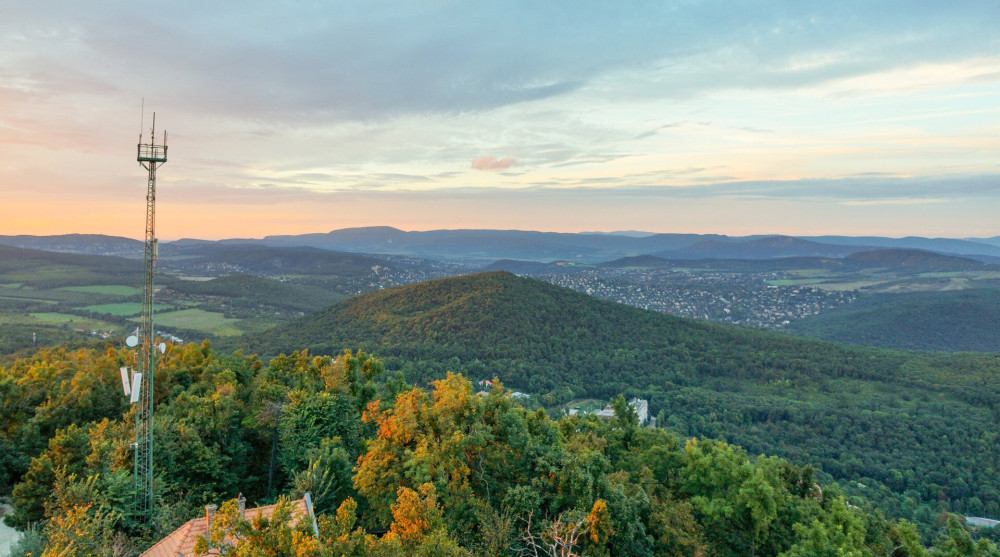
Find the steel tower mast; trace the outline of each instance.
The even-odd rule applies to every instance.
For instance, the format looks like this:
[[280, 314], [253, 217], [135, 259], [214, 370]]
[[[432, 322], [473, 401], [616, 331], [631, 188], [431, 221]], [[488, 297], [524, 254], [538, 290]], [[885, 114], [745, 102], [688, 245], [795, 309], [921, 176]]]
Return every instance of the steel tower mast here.
[[153, 312], [154, 288], [154, 269], [157, 252], [157, 242], [155, 234], [155, 199], [156, 169], [167, 161], [167, 135], [164, 131], [162, 144], [155, 144], [155, 112], [149, 142], [144, 144], [141, 131], [137, 151], [137, 162], [148, 171], [145, 242], [144, 255], [144, 294], [139, 331], [141, 379], [138, 384], [140, 391], [136, 408], [136, 430], [134, 448], [134, 485], [136, 514], [144, 521], [151, 519], [153, 492], [153, 437], [152, 426], [153, 404], [153, 374], [155, 363]]

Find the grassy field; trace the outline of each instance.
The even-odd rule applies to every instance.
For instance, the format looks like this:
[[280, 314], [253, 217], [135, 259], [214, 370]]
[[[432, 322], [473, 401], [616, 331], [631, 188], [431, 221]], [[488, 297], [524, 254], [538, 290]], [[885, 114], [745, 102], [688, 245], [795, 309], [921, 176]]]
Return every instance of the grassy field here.
[[45, 312], [41, 313], [33, 313], [29, 315], [43, 325], [61, 325], [66, 324], [74, 328], [78, 328], [86, 330], [95, 330], [102, 331], [113, 330], [121, 328], [120, 326], [108, 323], [100, 320], [87, 318], [76, 315], [54, 312]]
[[[84, 342], [91, 339], [90, 331], [119, 331], [130, 328], [126, 320], [136, 320], [140, 314], [143, 277], [141, 262], [96, 256], [85, 256], [29, 250], [0, 246], [0, 356], [39, 346], [71, 341]], [[236, 337], [249, 333], [258, 333], [297, 316], [300, 311], [309, 311], [309, 300], [320, 300], [326, 305], [340, 299], [324, 288], [284, 284], [265, 278], [248, 279], [238, 277], [223, 281], [219, 291], [200, 292], [180, 287], [156, 302], [154, 321], [166, 328], [176, 330], [193, 339], [213, 336]], [[158, 272], [155, 280], [159, 290], [170, 289], [179, 280], [169, 272]], [[226, 318], [221, 312], [225, 308], [237, 318]]]
[[2, 304], [2, 300], [7, 300], [19, 302], [34, 302], [48, 304], [58, 304], [59, 302], [55, 300], [42, 299], [38, 298], [31, 298], [12, 296], [7, 296], [0, 294], [0, 304]]
[[824, 279], [812, 278], [804, 278], [800, 279], [784, 279], [768, 280], [767, 283], [774, 286], [802, 286], [819, 284], [824, 282]]
[[[110, 303], [87, 306], [81, 308], [81, 310], [104, 314], [109, 314], [114, 316], [125, 317], [138, 316], [141, 312], [142, 303], [136, 302], [121, 302], [119, 303]], [[167, 306], [156, 304], [154, 310], [157, 314], [168, 311], [176, 305], [191, 305], [186, 303], [180, 304], [172, 304]]]
[[90, 293], [61, 290], [35, 288], [27, 286], [12, 287], [8, 285], [6, 286], [0, 286], [0, 298], [45, 302], [62, 302], [74, 304], [92, 302], [94, 301], [94, 294]]
[[89, 286], [72, 286], [59, 288], [61, 290], [99, 294], [113, 296], [130, 296], [139, 294], [141, 292], [138, 288], [122, 285], [91, 285]]
[[226, 318], [220, 313], [210, 312], [200, 309], [187, 309], [165, 313], [157, 314], [154, 319], [157, 325], [178, 329], [199, 331], [218, 336], [234, 336], [243, 334], [242, 330], [236, 326], [241, 320]]
[[813, 285], [817, 288], [833, 291], [846, 291], [872, 289], [884, 285], [892, 281], [885, 281], [867, 280], [869, 281], [857, 280], [859, 281], [841, 282], [837, 283], [831, 282], [817, 283]]
[[33, 325], [40, 324], [41, 321], [29, 314], [17, 312], [0, 312], [0, 325], [8, 326], [13, 325]]
[[105, 313], [117, 316], [129, 316], [140, 315], [142, 304], [137, 302], [127, 302], [125, 303], [112, 303], [87, 306], [81, 309], [88, 311], [104, 314]]
[[41, 265], [27, 268], [19, 268], [9, 269], [4, 272], [0, 273], [0, 278], [5, 282], [17, 282], [55, 288], [64, 286], [87, 285], [98, 285], [109, 281], [109, 274], [99, 269], [68, 268], [57, 265]]

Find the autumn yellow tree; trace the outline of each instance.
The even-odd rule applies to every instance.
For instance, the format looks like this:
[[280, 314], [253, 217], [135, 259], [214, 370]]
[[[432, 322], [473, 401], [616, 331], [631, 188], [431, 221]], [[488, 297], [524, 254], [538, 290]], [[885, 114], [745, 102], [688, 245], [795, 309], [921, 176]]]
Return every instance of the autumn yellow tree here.
[[393, 506], [401, 492], [396, 490], [396, 485], [418, 491], [424, 484], [432, 483], [438, 495], [448, 508], [466, 512], [470, 517], [473, 513], [469, 499], [473, 495], [469, 480], [473, 465], [478, 462], [490, 439], [482, 424], [483, 401], [472, 392], [470, 383], [459, 375], [449, 373], [445, 379], [433, 382], [431, 397], [417, 388], [400, 394], [391, 408], [381, 411], [379, 400], [369, 404], [363, 420], [377, 425], [377, 438], [369, 443], [367, 452], [359, 457], [354, 479], [355, 489], [368, 499], [377, 517], [387, 522]]

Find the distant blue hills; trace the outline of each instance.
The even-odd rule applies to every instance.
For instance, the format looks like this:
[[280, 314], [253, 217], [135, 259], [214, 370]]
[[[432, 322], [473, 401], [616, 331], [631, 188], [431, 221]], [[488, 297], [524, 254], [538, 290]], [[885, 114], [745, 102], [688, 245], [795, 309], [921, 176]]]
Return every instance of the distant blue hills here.
[[[1000, 263], [1000, 237], [973, 239], [906, 237], [898, 238], [867, 236], [810, 236], [760, 235], [737, 237], [716, 234], [646, 233], [632, 231], [613, 233], [564, 233], [512, 230], [467, 229], [422, 231], [407, 231], [385, 226], [340, 229], [325, 233], [268, 236], [258, 239], [228, 239], [216, 241], [189, 239], [161, 243], [161, 249], [179, 249], [212, 244], [222, 246], [238, 244], [274, 247], [307, 247], [350, 253], [403, 255], [471, 264], [478, 268], [499, 260], [538, 262], [562, 261], [581, 264], [596, 264], [630, 257], [651, 256], [666, 260], [695, 260], [718, 259], [760, 260], [796, 257], [841, 259], [857, 253], [888, 249], [920, 250], [939, 254], [964, 257], [986, 263]], [[0, 244], [17, 247], [74, 253], [141, 256], [141, 242], [133, 239], [100, 235], [71, 234], [55, 236], [0, 236]]]

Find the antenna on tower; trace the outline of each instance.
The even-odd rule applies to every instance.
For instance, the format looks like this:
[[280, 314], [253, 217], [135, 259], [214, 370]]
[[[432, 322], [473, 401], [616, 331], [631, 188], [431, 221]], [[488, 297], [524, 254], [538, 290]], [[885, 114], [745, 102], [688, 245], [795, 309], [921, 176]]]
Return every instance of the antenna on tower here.
[[166, 132], [162, 144], [155, 143], [155, 111], [149, 142], [143, 144], [142, 127], [144, 120], [144, 102], [143, 98], [143, 116], [141, 122], [139, 142], [137, 148], [137, 162], [148, 171], [145, 244], [144, 255], [144, 294], [140, 324], [136, 335], [128, 338], [126, 343], [130, 346], [139, 346], [139, 368], [135, 373], [129, 388], [130, 402], [136, 404], [136, 430], [134, 447], [134, 478], [135, 510], [140, 520], [149, 521], [152, 513], [153, 489], [153, 436], [152, 425], [155, 354], [153, 318], [154, 280], [154, 271], [156, 255], [155, 214], [156, 169], [167, 161]]

